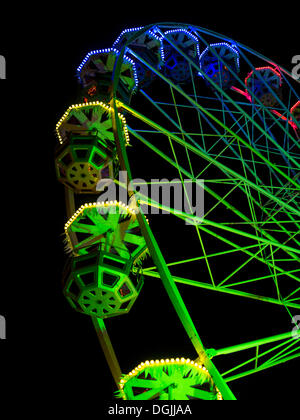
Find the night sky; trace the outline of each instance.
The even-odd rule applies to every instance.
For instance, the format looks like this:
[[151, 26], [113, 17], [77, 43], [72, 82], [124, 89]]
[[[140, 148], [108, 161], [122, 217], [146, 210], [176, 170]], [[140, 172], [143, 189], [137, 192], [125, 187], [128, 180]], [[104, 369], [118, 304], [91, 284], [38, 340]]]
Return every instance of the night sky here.
[[[290, 13], [272, 9], [272, 13], [250, 5], [214, 7], [179, 3], [162, 6], [115, 3], [104, 7], [100, 3], [75, 5], [70, 3], [68, 11], [63, 13], [56, 7], [33, 14], [33, 10], [24, 8], [24, 19], [14, 20], [12, 11], [7, 15], [12, 23], [7, 30], [2, 29], [0, 53], [7, 59], [7, 80], [1, 82], [2, 205], [2, 239], [5, 250], [1, 280], [4, 290], [1, 294], [0, 313], [7, 318], [7, 341], [0, 341], [0, 352], [4, 354], [6, 392], [25, 396], [29, 405], [36, 397], [47, 403], [55, 404], [93, 406], [113, 398], [114, 384], [89, 318], [72, 310], [61, 293], [61, 274], [65, 259], [63, 247], [63, 227], [66, 220], [63, 187], [57, 182], [54, 168], [55, 125], [68, 106], [76, 102], [76, 67], [90, 50], [110, 47], [123, 29], [161, 22], [176, 22], [189, 23], [226, 35], [261, 53], [291, 71], [293, 55], [300, 54], [296, 17], [293, 21]], [[107, 321], [107, 326], [124, 372], [129, 371], [145, 359], [193, 354], [192, 349], [159, 280], [146, 279], [143, 291], [129, 315]], [[191, 289], [183, 286], [180, 290], [206, 346], [218, 348], [287, 331], [293, 327], [284, 309], [231, 296], [221, 296], [197, 289], [197, 300], [191, 296]], [[297, 360], [232, 383], [231, 387], [238, 400], [296, 399], [298, 394], [295, 377], [300, 368]], [[160, 224], [169, 223], [156, 217], [153, 227], [162, 251], [167, 257], [168, 247], [172, 247], [172, 237], [160, 234]]]

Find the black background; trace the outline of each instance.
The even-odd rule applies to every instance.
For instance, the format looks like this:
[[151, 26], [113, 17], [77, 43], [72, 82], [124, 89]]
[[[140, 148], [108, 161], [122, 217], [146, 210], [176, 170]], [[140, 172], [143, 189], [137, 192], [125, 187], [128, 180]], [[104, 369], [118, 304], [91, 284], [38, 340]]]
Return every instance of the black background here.
[[[76, 101], [75, 69], [87, 52], [94, 49], [110, 47], [123, 29], [160, 22], [178, 22], [189, 23], [221, 33], [251, 47], [291, 71], [291, 58], [299, 53], [298, 32], [297, 12], [253, 4], [235, 4], [193, 3], [114, 3], [108, 4], [67, 4], [64, 10], [61, 4], [45, 7], [18, 6], [18, 12], [9, 9], [6, 14], [8, 25], [1, 28], [1, 53], [7, 59], [7, 80], [1, 81], [2, 211], [2, 240], [4, 244], [2, 253], [1, 300], [0, 313], [7, 318], [7, 340], [0, 341], [5, 389], [8, 395], [19, 397], [26, 396], [26, 403], [30, 406], [38, 399], [50, 405], [81, 406], [96, 405], [101, 413], [103, 403], [112, 399], [114, 384], [89, 318], [71, 311], [61, 292], [60, 282], [64, 258], [62, 235], [65, 218], [63, 187], [56, 181], [53, 155], [57, 140], [54, 133], [55, 125], [68, 106]], [[106, 323], [122, 367], [125, 373], [145, 359], [192, 354], [192, 350], [162, 288], [157, 280], [146, 282], [142, 295], [129, 315]], [[196, 316], [196, 326], [206, 346], [217, 348], [286, 331], [292, 327], [289, 319], [282, 309], [264, 304], [256, 304], [238, 298], [213, 296], [210, 307], [205, 304], [210, 294], [199, 290], [199, 311], [192, 311], [192, 317]], [[300, 365], [295, 361], [249, 377], [232, 384], [232, 389], [238, 399], [268, 401], [275, 398], [295, 400], [299, 391], [296, 383]], [[157, 235], [163, 254], [173, 241]], [[194, 303], [189, 289], [181, 288], [186, 304]]]

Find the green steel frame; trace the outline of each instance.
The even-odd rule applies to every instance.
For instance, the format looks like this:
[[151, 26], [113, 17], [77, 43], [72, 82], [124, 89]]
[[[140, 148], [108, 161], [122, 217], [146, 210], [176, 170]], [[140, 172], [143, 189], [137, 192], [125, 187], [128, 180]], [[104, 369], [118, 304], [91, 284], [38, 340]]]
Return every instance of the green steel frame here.
[[[193, 345], [199, 361], [205, 366], [225, 400], [231, 400], [235, 398], [227, 383], [288, 361], [300, 356], [300, 331], [286, 333], [221, 349], [206, 349], [201, 340], [198, 331], [181, 296], [177, 285], [182, 284], [283, 306], [293, 321], [293, 311], [300, 309], [299, 263], [300, 259], [299, 236], [300, 215], [299, 206], [299, 192], [300, 142], [290, 128], [287, 120], [277, 115], [288, 116], [290, 107], [298, 96], [289, 72], [280, 67], [288, 92], [288, 105], [273, 92], [277, 102], [277, 114], [263, 104], [257, 96], [252, 104], [242, 96], [224, 90], [220, 85], [208, 77], [194, 61], [165, 33], [165, 29], [183, 27], [195, 35], [203, 47], [211, 49], [223, 65], [227, 64], [210, 45], [211, 39], [224, 40], [219, 34], [194, 26], [164, 23], [149, 26], [135, 32], [121, 49], [113, 71], [110, 105], [114, 136], [121, 170], [126, 171], [128, 184], [133, 178], [123, 134], [123, 123], [119, 114], [126, 111], [130, 123], [127, 127], [130, 134], [165, 163], [176, 169], [184, 189], [183, 176], [195, 182], [203, 177], [205, 192], [210, 198], [212, 203], [201, 220], [192, 214], [167, 207], [131, 190], [129, 194], [141, 211], [136, 216], [155, 266], [142, 269], [144, 276], [161, 280], [190, 341]], [[193, 224], [195, 233], [199, 241], [201, 254], [167, 263], [141, 208], [143, 203], [166, 211]], [[161, 114], [159, 122], [137, 110], [130, 104], [119, 101], [117, 93], [124, 53], [129, 52], [140, 63], [153, 72], [167, 89], [170, 100], [152, 97], [150, 91], [140, 89], [139, 95], [152, 110]], [[145, 32], [154, 28], [158, 36], [188, 61], [191, 74], [191, 92], [174, 82], [130, 48], [132, 41]], [[121, 370], [103, 320], [92, 317], [99, 340], [116, 383], [119, 387]], [[252, 349], [256, 353], [222, 374], [215, 366], [212, 359]], [[213, 262], [220, 256], [233, 256], [237, 262], [236, 266], [222, 278], [216, 278], [213, 273]], [[270, 60], [238, 43], [241, 61], [250, 70], [254, 70], [253, 58], [269, 66]], [[202, 272], [199, 279], [184, 278], [176, 274], [176, 268], [201, 261]], [[209, 98], [198, 93], [195, 72], [208, 82], [213, 89]], [[67, 211], [69, 218], [75, 211], [74, 194], [66, 188]], [[261, 295], [255, 292], [256, 285], [268, 282], [273, 290], [269, 295]], [[219, 245], [215, 252], [207, 252], [205, 240], [208, 236], [214, 238]], [[254, 263], [257, 267], [257, 275], [252, 278], [245, 277], [245, 270]], [[240, 89], [245, 85], [239, 76], [229, 69]], [[225, 211], [230, 212], [230, 221], [215, 216]], [[194, 120], [193, 127], [185, 127], [185, 120]], [[291, 120], [299, 127], [299, 123], [291, 116]]]

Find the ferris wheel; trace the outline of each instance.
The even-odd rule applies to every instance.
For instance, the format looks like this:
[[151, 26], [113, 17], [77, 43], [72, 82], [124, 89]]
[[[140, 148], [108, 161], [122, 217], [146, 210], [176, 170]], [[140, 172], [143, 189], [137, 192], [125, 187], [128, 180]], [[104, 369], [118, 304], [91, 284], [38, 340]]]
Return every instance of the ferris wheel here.
[[[242, 44], [212, 31], [189, 24], [160, 23], [124, 30], [110, 48], [90, 51], [76, 69], [81, 92], [77, 103], [70, 106], [55, 126], [59, 143], [55, 158], [58, 179], [65, 187], [67, 220], [65, 226], [66, 249], [68, 257], [63, 277], [63, 292], [71, 306], [78, 312], [90, 316], [117, 387], [117, 397], [130, 400], [235, 400], [230, 387], [231, 382], [300, 357], [299, 328], [295, 319], [300, 307], [299, 267], [300, 255], [300, 170], [300, 114], [299, 83], [282, 67]], [[129, 312], [138, 298], [146, 279], [160, 279], [194, 349], [194, 355], [170, 354], [169, 358], [159, 359], [157, 354], [146, 360], [139, 360], [130, 372], [123, 372], [106, 328], [106, 320]], [[181, 284], [190, 286], [197, 293], [202, 289], [279, 306], [291, 319], [285, 332], [243, 343], [238, 341], [229, 347], [211, 349], [209, 343], [203, 343], [179, 290]], [[188, 205], [179, 209], [167, 202], [163, 203], [135, 188], [134, 175], [141, 178], [143, 173], [134, 174], [131, 153], [136, 144], [144, 148], [143, 156], [152, 160], [153, 177], [160, 162], [174, 174]], [[146, 212], [154, 208], [167, 212], [187, 223], [187, 232], [199, 244], [193, 255], [185, 256], [184, 244], [178, 251], [183, 257], [179, 260], [172, 256], [172, 250], [160, 249]], [[194, 212], [186, 180], [201, 186], [205, 197], [205, 207], [200, 215]], [[220, 357], [231, 357], [232, 367], [223, 373], [217, 368]], [[102, 193], [113, 186], [119, 186], [118, 195], [112, 199], [105, 199]], [[246, 350], [253, 350], [253, 356], [236, 364], [235, 355]], [[225, 257], [226, 261], [221, 270], [215, 269]], [[199, 263], [200, 270], [189, 269], [195, 262]]]

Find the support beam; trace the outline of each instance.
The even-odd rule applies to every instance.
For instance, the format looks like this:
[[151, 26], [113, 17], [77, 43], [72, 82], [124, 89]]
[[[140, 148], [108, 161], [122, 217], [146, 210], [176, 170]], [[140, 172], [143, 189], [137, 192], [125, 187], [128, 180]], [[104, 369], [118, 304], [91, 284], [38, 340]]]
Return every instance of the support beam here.
[[[256, 295], [227, 287], [223, 287], [213, 286], [212, 284], [184, 278], [176, 276], [172, 276], [175, 283], [185, 284], [188, 285], [206, 289], [219, 292], [230, 294], [242, 297], [249, 298], [260, 301], [295, 308], [300, 310], [300, 304], [298, 304], [291, 302], [280, 301], [276, 299], [265, 296]], [[160, 278], [160, 274], [156, 272], [150, 271], [144, 270], [146, 271], [142, 271], [143, 275], [155, 278]]]
[[298, 332], [294, 332], [290, 331], [285, 333], [269, 337], [248, 342], [233, 346], [221, 349], [216, 350], [212, 350], [214, 357], [221, 355], [231, 354], [237, 352], [249, 349], [263, 345], [268, 344], [279, 341], [293, 338], [293, 334], [298, 334], [300, 339], [300, 329]]
[[226, 382], [230, 382], [235, 380], [240, 379], [246, 376], [262, 371], [280, 364], [285, 363], [298, 357], [300, 357], [300, 353], [297, 353], [297, 354], [281, 359], [269, 365], [263, 365], [251, 370], [246, 371], [239, 374], [234, 375], [229, 377], [225, 379]]
[[[174, 281], [149, 225], [141, 211], [139, 211], [137, 217], [141, 230], [154, 263], [157, 267], [160, 277], [168, 295], [179, 318], [200, 359], [209, 372], [225, 400], [235, 400], [234, 395], [212, 362], [206, 354], [201, 340]], [[113, 117], [112, 115], [114, 133], [115, 137], [120, 165], [121, 170], [127, 172], [128, 178], [128, 182], [132, 180], [130, 168], [118, 114], [118, 110], [115, 96], [111, 101], [111, 106], [113, 110]], [[133, 192], [129, 191], [129, 195], [133, 196]], [[119, 60], [122, 60], [122, 54], [120, 54]]]
[[99, 341], [107, 362], [117, 387], [119, 387], [119, 383], [121, 376], [121, 370], [115, 353], [110, 339], [104, 322], [103, 320], [92, 316], [92, 321], [96, 331]]

